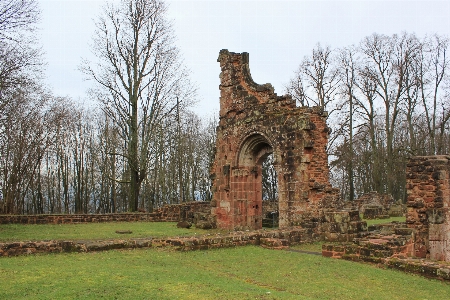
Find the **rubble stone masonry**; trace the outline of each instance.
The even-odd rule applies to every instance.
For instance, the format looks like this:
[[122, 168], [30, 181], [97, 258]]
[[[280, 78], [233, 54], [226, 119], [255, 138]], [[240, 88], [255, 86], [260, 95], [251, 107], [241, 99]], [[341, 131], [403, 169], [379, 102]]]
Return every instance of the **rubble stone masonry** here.
[[438, 155], [440, 156], [420, 156], [411, 158], [407, 166], [407, 180], [406, 184], [407, 194], [407, 226], [416, 230], [414, 242], [414, 252], [410, 254], [415, 257], [428, 258], [433, 260], [450, 261], [450, 213], [449, 209], [450, 201], [450, 184], [449, 180], [450, 168], [450, 156]]
[[337, 194], [337, 190], [332, 188], [329, 182], [329, 172], [326, 149], [329, 132], [326, 122], [327, 113], [320, 107], [296, 107], [295, 101], [289, 96], [277, 96], [271, 84], [256, 85], [250, 74], [248, 53], [234, 53], [221, 49], [218, 60], [221, 68], [220, 81], [220, 119], [217, 131], [216, 154], [212, 170], [213, 189], [212, 214], [216, 216], [217, 227], [236, 230], [247, 229], [260, 229], [262, 225], [262, 163], [269, 154], [273, 154], [278, 180], [279, 210], [279, 227], [300, 225], [305, 219], [318, 217], [322, 208], [329, 206]]
[[169, 222], [188, 221], [193, 223], [209, 216], [210, 208], [210, 202], [193, 201], [180, 204], [173, 204], [165, 205], [151, 213], [121, 213], [99, 214], [68, 214], [38, 215], [0, 215], [0, 224], [66, 224], [89, 223], [114, 222]]

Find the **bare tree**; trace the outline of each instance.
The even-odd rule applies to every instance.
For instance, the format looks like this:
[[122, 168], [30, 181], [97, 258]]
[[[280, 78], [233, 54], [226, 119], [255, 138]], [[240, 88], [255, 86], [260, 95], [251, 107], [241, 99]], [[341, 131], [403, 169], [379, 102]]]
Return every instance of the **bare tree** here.
[[127, 142], [127, 152], [118, 154], [126, 158], [130, 174], [129, 182], [130, 190], [130, 210], [136, 211], [138, 207], [140, 187], [148, 172], [149, 162], [152, 155], [151, 142], [157, 126], [168, 113], [176, 108], [177, 98], [180, 105], [185, 105], [193, 97], [193, 91], [188, 81], [188, 74], [183, 68], [179, 58], [179, 53], [173, 42], [173, 31], [170, 24], [166, 19], [166, 7], [163, 1], [156, 0], [122, 0], [119, 5], [109, 4], [105, 7], [102, 15], [96, 24], [97, 30], [94, 38], [93, 51], [100, 61], [95, 66], [89, 62], [85, 62], [82, 67], [83, 72], [97, 84], [97, 97], [103, 105], [102, 109], [108, 116], [120, 129], [121, 138]]
[[333, 53], [330, 47], [323, 48], [318, 43], [316, 47], [312, 52], [311, 56], [305, 57], [299, 67], [294, 76], [286, 88], [287, 92], [303, 106], [320, 106], [327, 110], [332, 108], [330, 105], [334, 99], [337, 91], [337, 85], [339, 81], [338, 71], [333, 64], [334, 60]]
[[17, 34], [25, 30], [29, 31], [33, 31], [37, 28], [35, 26], [39, 19], [40, 12], [36, 0], [3, 0], [0, 4], [0, 40], [13, 40], [17, 39]]
[[349, 189], [348, 194], [348, 200], [353, 201], [355, 196], [353, 162], [354, 158], [353, 141], [354, 132], [353, 134], [354, 124], [355, 112], [356, 88], [356, 81], [358, 64], [357, 57], [357, 50], [349, 46], [349, 48], [345, 48], [340, 51], [338, 57], [338, 65], [340, 70], [339, 74], [340, 78], [340, 94], [348, 110], [343, 114], [347, 116], [341, 119], [345, 120], [343, 125], [347, 128], [347, 134], [344, 141], [345, 145], [348, 141], [348, 150], [341, 153], [346, 153], [347, 163], [346, 171], [348, 178], [348, 185]]
[[275, 168], [273, 164], [273, 155], [271, 154], [263, 161], [262, 168], [262, 188], [263, 200], [266, 200], [274, 202], [278, 202], [278, 179], [277, 174]]
[[386, 160], [387, 192], [392, 193], [395, 187], [394, 168], [396, 162], [395, 158], [396, 154], [394, 147], [395, 130], [400, 118], [402, 101], [403, 101], [406, 89], [406, 75], [408, 69], [413, 62], [419, 48], [418, 40], [415, 36], [404, 33], [400, 36], [395, 35], [391, 37], [375, 34], [365, 38], [361, 44], [361, 50], [366, 59], [365, 75], [369, 77], [371, 81], [378, 87], [374, 90], [383, 103], [384, 127], [384, 132], [386, 139]]
[[[420, 50], [417, 70], [418, 90], [419, 97], [423, 106], [426, 123], [427, 133], [429, 136], [429, 154], [442, 154], [442, 149], [443, 145], [440, 141], [445, 130], [442, 130], [450, 117], [450, 110], [445, 108], [449, 105], [444, 104], [448, 99], [445, 94], [444, 87], [445, 82], [449, 77], [449, 67], [450, 61], [448, 55], [449, 42], [446, 38], [435, 35], [430, 38], [425, 39]], [[443, 110], [439, 111], [440, 107]]]
[[[26, 84], [34, 84], [41, 74], [42, 68], [41, 52], [36, 42], [35, 32], [36, 24], [39, 19], [40, 13], [36, 0], [5, 0], [0, 2], [0, 111], [4, 111], [8, 101], [14, 100], [10, 95], [15, 92], [10, 90]], [[0, 117], [0, 133], [1, 131], [1, 122], [5, 121], [3, 113]]]
[[[4, 201], [2, 205], [3, 213], [21, 213], [30, 210], [40, 213], [44, 212], [43, 183], [44, 177], [41, 172], [44, 167], [45, 158], [50, 147], [55, 142], [56, 129], [55, 125], [62, 116], [56, 106], [53, 98], [42, 90], [33, 85], [27, 89], [15, 89], [14, 98], [14, 106], [6, 106], [5, 130], [0, 141], [0, 171], [3, 187]], [[30, 209], [26, 208], [26, 199], [30, 192], [33, 199]]]

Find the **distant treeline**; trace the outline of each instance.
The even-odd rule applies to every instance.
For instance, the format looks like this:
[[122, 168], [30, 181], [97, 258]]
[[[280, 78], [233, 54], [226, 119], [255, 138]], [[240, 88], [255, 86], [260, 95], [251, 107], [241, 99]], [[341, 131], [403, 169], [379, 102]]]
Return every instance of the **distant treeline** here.
[[[43, 56], [37, 42], [36, 27], [40, 12], [36, 0], [13, 0], [0, 3], [0, 209], [0, 213], [16, 214], [71, 213], [102, 213], [144, 210], [149, 211], [164, 204], [211, 199], [209, 170], [214, 157], [216, 119], [202, 120], [189, 110], [198, 96], [174, 44], [173, 29], [165, 18], [167, 8], [161, 0], [127, 0], [107, 5], [98, 20], [93, 46], [98, 61], [81, 63], [81, 71], [94, 83], [88, 96], [98, 104], [94, 107], [84, 107], [68, 97], [57, 97], [42, 84]], [[328, 123], [332, 129], [328, 148], [333, 186], [341, 188], [342, 198], [349, 200], [369, 191], [392, 194], [397, 201], [405, 198], [405, 167], [409, 157], [415, 155], [448, 154], [450, 149], [449, 123], [450, 115], [449, 97], [450, 89], [448, 39], [437, 35], [420, 38], [408, 33], [390, 36], [376, 34], [363, 38], [359, 44], [341, 49], [317, 46], [302, 62], [285, 90], [296, 99], [299, 106], [323, 106], [329, 113]], [[264, 200], [277, 198], [276, 176], [269, 160], [264, 165]]]

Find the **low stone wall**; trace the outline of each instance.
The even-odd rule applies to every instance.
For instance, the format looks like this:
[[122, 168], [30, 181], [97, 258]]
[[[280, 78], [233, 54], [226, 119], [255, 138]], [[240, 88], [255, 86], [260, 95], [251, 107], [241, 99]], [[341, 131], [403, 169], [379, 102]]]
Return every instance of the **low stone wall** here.
[[116, 249], [136, 248], [151, 247], [152, 243], [152, 239], [129, 239], [127, 240], [114, 240], [92, 241], [57, 241], [53, 240], [49, 241], [30, 241], [6, 243], [0, 243], [0, 256], [16, 256], [33, 254], [46, 253], [78, 252], [83, 252], [102, 251]]
[[415, 232], [413, 229], [406, 227], [406, 223], [396, 222], [391, 222], [391, 223], [371, 225], [368, 229], [366, 235], [355, 239], [350, 243], [338, 245], [325, 245], [322, 249], [322, 255], [327, 257], [348, 258], [352, 260], [376, 261], [381, 258], [394, 257], [410, 257], [414, 254], [413, 245]]
[[[322, 255], [326, 257], [349, 260], [353, 261], [374, 263], [386, 266], [386, 267], [396, 269], [404, 272], [418, 274], [426, 277], [450, 281], [450, 265], [445, 263], [420, 259], [416, 259], [404, 256], [401, 250], [404, 247], [400, 246], [388, 245], [384, 243], [379, 243], [374, 242], [364, 245], [356, 245], [352, 244], [344, 245], [340, 245], [324, 244], [322, 247]], [[405, 245], [411, 247], [413, 245]]]
[[[125, 239], [92, 241], [28, 241], [20, 242], [0, 243], [0, 256], [14, 256], [41, 253], [76, 252], [82, 252], [101, 251], [115, 249], [153, 247], [172, 247], [176, 250], [186, 251], [233, 247], [248, 245], [260, 245], [266, 248], [275, 249], [283, 249], [295, 244], [315, 242], [323, 240], [323, 236], [316, 234], [315, 230], [311, 228], [291, 227], [291, 228], [271, 230], [262, 230], [247, 232], [238, 231], [225, 234], [209, 234], [201, 236], [189, 237], [177, 237], [156, 239], [148, 238]], [[333, 242], [343, 240], [341, 239], [350, 240], [356, 237], [361, 237], [356, 233], [338, 235], [328, 237], [328, 241]]]
[[159, 213], [163, 219], [168, 219], [172, 221], [188, 221], [192, 223], [196, 223], [195, 220], [202, 218], [198, 215], [211, 215], [211, 206], [210, 202], [186, 202], [188, 203], [165, 205], [158, 210], [158, 214]]
[[391, 217], [402, 217], [406, 215], [406, 205], [402, 204], [394, 204], [393, 206], [392, 204], [388, 211], [388, 215]]
[[[215, 228], [215, 216], [211, 214], [211, 207], [209, 202], [190, 202], [181, 204], [167, 205], [152, 213], [128, 213], [110, 214], [44, 215], [0, 215], [0, 224], [10, 224], [14, 223], [25, 224], [68, 224], [110, 222], [170, 222], [187, 221], [194, 225], [198, 228], [207, 229]], [[366, 222], [360, 220], [358, 210], [348, 211], [322, 211], [320, 217], [312, 217], [307, 215], [299, 222], [298, 226], [306, 229], [312, 234], [320, 240], [329, 241], [350, 241], [357, 236], [361, 232], [367, 231], [367, 227]]]
[[81, 252], [103, 251], [114, 249], [139, 248], [148, 247], [171, 247], [179, 251], [202, 250], [232, 247], [248, 245], [262, 245], [268, 248], [284, 247], [301, 243], [317, 241], [317, 237], [314, 236], [310, 230], [302, 228], [290, 228], [283, 230], [264, 230], [249, 232], [234, 232], [227, 234], [211, 234], [195, 237], [177, 237], [156, 239], [148, 238], [122, 239], [91, 241], [28, 241], [20, 242], [0, 243], [0, 256], [15, 256], [42, 253]]
[[361, 215], [362, 214], [364, 219], [380, 219], [387, 218], [395, 216], [403, 216], [406, 210], [406, 206], [399, 203], [396, 204], [392, 196], [388, 194], [379, 194], [375, 191], [364, 194], [356, 200], [346, 203], [345, 207], [349, 208], [358, 209]]
[[384, 265], [387, 267], [410, 273], [415, 273], [427, 277], [445, 280], [450, 280], [450, 265], [446, 263], [422, 259], [414, 258], [414, 245], [416, 229], [406, 227], [406, 223], [393, 222], [391, 223], [372, 225], [368, 227], [369, 233], [364, 237], [354, 239], [353, 243], [331, 244], [322, 244], [322, 256], [361, 262], [366, 262]]
[[388, 236], [381, 236], [377, 238], [373, 237], [369, 239], [352, 244], [324, 244], [322, 247], [322, 255], [326, 257], [341, 258], [357, 261], [365, 261], [377, 263], [383, 258], [397, 257], [406, 258], [411, 250], [411, 244], [408, 243], [408, 238], [399, 235]]
[[143, 221], [152, 222], [173, 221], [169, 218], [162, 218], [159, 213], [119, 213], [117, 214], [77, 214], [47, 215], [0, 215], [0, 224], [66, 224], [89, 223], [114, 222], [132, 222]]
[[386, 214], [381, 206], [365, 206], [364, 209], [363, 214], [363, 218], [366, 219], [370, 220], [373, 219], [387, 219], [391, 216], [388, 214]]
[[67, 224], [88, 223], [111, 222], [135, 222], [139, 221], [144, 222], [174, 222], [187, 220], [195, 224], [194, 220], [201, 219], [200, 215], [209, 215], [211, 210], [210, 202], [189, 202], [187, 203], [170, 205], [166, 205], [151, 213], [127, 213], [105, 214], [71, 214], [49, 215], [0, 215], [0, 224]]
[[426, 260], [412, 259], [387, 258], [383, 260], [383, 264], [387, 267], [399, 270], [404, 272], [418, 274], [430, 278], [434, 278], [442, 280], [450, 281], [450, 265]]
[[359, 213], [356, 209], [349, 211], [324, 211], [321, 219], [316, 222], [312, 221], [308, 222], [303, 222], [300, 226], [307, 228], [311, 228], [315, 229], [317, 235], [319, 235], [321, 241], [346, 242], [352, 241], [355, 238], [359, 237], [367, 231], [367, 223], [360, 220]]

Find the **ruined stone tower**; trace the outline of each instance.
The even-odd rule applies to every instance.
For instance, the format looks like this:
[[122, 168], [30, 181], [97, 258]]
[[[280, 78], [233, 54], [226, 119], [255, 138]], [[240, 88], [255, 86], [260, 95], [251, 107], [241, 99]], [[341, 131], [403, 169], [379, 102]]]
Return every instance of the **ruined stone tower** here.
[[296, 107], [295, 101], [289, 96], [277, 96], [271, 84], [257, 85], [252, 79], [249, 68], [249, 53], [234, 53], [221, 49], [218, 60], [221, 68], [220, 81], [220, 119], [217, 131], [216, 156], [211, 170], [213, 181], [213, 191], [212, 212], [215, 216], [218, 228], [235, 229], [260, 229], [262, 225], [262, 163], [269, 154], [273, 153], [274, 163], [278, 178], [279, 212], [279, 227], [285, 227], [300, 224], [304, 219], [318, 217], [320, 210], [329, 203], [336, 193], [329, 183], [328, 157], [326, 151], [329, 129], [326, 124], [326, 113], [319, 107]]

